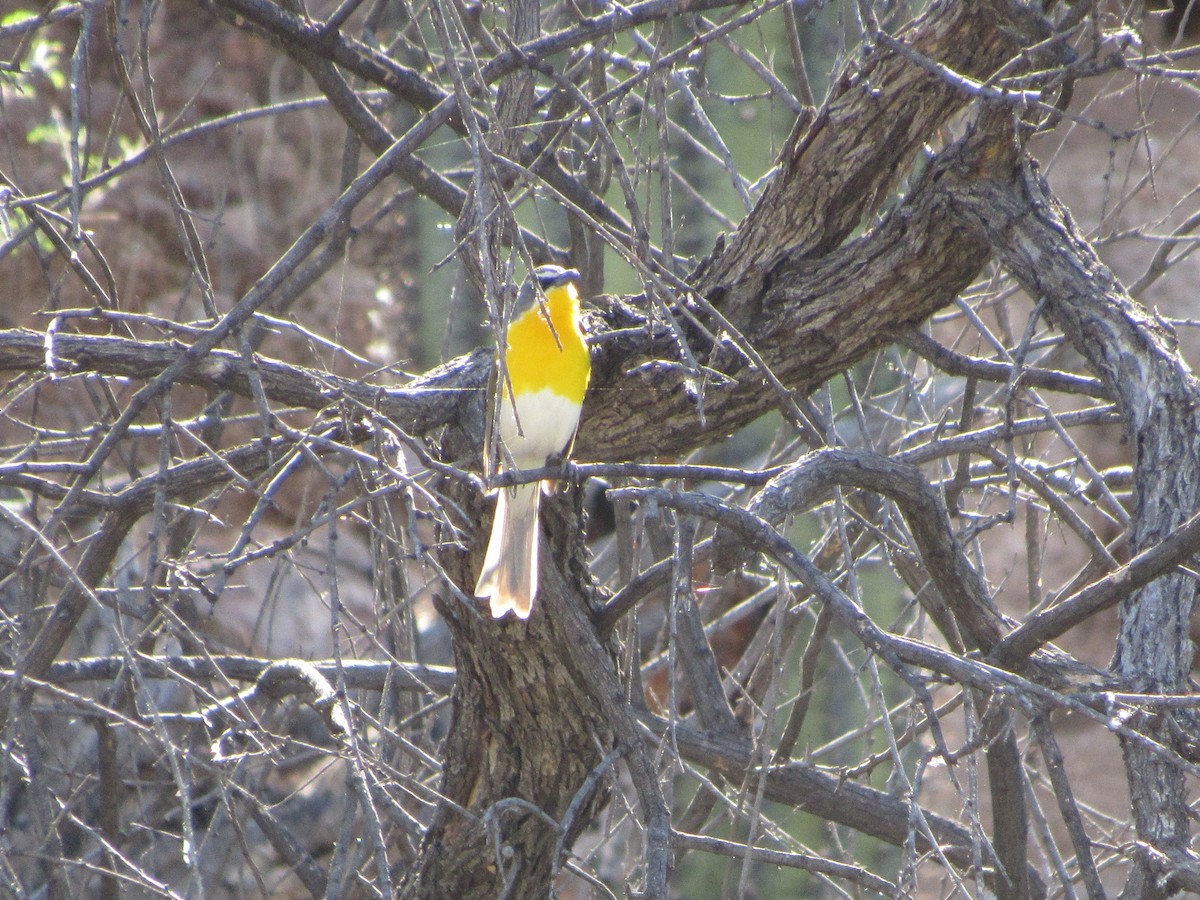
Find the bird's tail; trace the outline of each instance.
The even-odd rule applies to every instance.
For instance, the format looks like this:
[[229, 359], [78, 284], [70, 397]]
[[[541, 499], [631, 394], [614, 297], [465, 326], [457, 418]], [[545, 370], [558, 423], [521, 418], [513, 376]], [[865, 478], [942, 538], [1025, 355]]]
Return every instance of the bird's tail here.
[[529, 617], [537, 590], [539, 534], [538, 518], [540, 491], [538, 482], [499, 489], [495, 516], [482, 570], [474, 593], [478, 599], [490, 599], [492, 617], [499, 618], [511, 610], [522, 620]]

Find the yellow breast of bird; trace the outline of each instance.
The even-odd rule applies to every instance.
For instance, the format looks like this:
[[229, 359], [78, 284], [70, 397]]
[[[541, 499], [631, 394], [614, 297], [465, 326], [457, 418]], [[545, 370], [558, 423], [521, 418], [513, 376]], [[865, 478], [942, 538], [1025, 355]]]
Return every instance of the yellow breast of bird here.
[[574, 285], [554, 287], [548, 292], [544, 306], [536, 304], [508, 326], [506, 365], [512, 388], [517, 396], [549, 391], [577, 404], [582, 404], [590, 376], [590, 360], [587, 345], [579, 325], [579, 299]]

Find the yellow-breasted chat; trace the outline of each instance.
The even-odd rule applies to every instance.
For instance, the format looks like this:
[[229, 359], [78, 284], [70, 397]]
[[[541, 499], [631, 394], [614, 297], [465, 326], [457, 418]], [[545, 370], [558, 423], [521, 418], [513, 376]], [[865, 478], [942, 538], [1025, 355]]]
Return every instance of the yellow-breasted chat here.
[[[542, 265], [523, 283], [509, 321], [501, 353], [503, 362], [496, 398], [499, 407], [493, 419], [498, 429], [500, 456], [498, 470], [541, 468], [549, 458], [568, 449], [574, 437], [591, 370], [589, 352], [580, 324], [579, 272], [554, 265]], [[499, 489], [495, 517], [482, 570], [474, 591], [477, 598], [489, 600], [492, 615], [498, 619], [511, 611], [524, 620], [530, 615], [537, 591], [540, 532], [538, 517], [541, 485], [533, 483]]]

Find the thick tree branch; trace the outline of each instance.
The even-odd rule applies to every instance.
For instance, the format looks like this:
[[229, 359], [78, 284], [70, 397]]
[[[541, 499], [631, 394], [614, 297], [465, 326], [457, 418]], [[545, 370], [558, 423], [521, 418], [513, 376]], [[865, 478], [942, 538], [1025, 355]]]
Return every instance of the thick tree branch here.
[[[954, 80], [941, 77], [912, 62], [908, 55], [876, 45], [864, 58], [841, 73], [820, 113], [810, 121], [801, 120], [781, 155], [778, 172], [739, 231], [701, 267], [694, 280], [698, 292], [714, 297], [723, 294], [722, 309], [735, 325], [746, 328], [764, 305], [760, 296], [780, 260], [821, 257], [836, 248], [910, 169], [917, 151], [942, 123], [971, 99]], [[1022, 43], [1017, 36], [1048, 36], [1047, 24], [1020, 4], [1005, 1], [972, 3], [939, 0], [897, 36], [915, 53], [954, 71], [986, 80], [1015, 55]]]
[[[1078, 233], [1070, 216], [1034, 171], [1027, 169], [966, 184], [957, 201], [965, 219], [994, 243], [1001, 261], [1033, 297], [1045, 298], [1048, 312], [1116, 395], [1135, 454], [1136, 507], [1132, 545], [1135, 552], [1152, 547], [1170, 536], [1200, 509], [1200, 386], [1179, 354], [1173, 332], [1133, 300]], [[1187, 689], [1194, 650], [1189, 631], [1197, 584], [1189, 575], [1168, 573], [1123, 598], [1117, 667], [1123, 679], [1141, 691], [1170, 693]], [[1145, 747], [1124, 741], [1135, 818], [1141, 838], [1171, 859], [1191, 861], [1185, 782], [1181, 766], [1145, 752]], [[1127, 889], [1145, 897], [1168, 896], [1172, 891], [1161, 888], [1148, 856], [1135, 870]], [[1194, 733], [1196, 717], [1179, 713], [1179, 725], [1169, 713], [1149, 731], [1170, 744], [1174, 732]]]
[[[748, 509], [778, 528], [789, 516], [804, 512], [830, 499], [836, 485], [867, 489], [892, 499], [901, 510], [942, 603], [960, 626], [954, 630], [968, 636], [973, 646], [988, 651], [1003, 637], [1005, 626], [979, 573], [969, 562], [955, 538], [944, 504], [920, 471], [913, 466], [864, 451], [829, 449], [807, 455], [773, 480], [757, 496]], [[727, 530], [718, 530], [714, 538], [717, 567], [727, 569], [745, 562], [746, 548]], [[944, 621], [944, 612], [934, 611], [935, 620]]]
[[[789, 388], [806, 391], [829, 379], [952, 301], [965, 289], [990, 257], [988, 242], [951, 226], [944, 174], [958, 167], [974, 168], [990, 157], [1003, 158], [1017, 151], [1010, 130], [1000, 122], [989, 122], [946, 150], [933, 164], [903, 204], [872, 232], [816, 260], [786, 259], [775, 270], [769, 287], [760, 286], [756, 302], [762, 308], [743, 332], [779, 381]], [[711, 346], [697, 338], [697, 355], [725, 378], [706, 386], [704, 424], [683, 387], [684, 377], [678, 367], [654, 364], [670, 350], [664, 334], [626, 331], [639, 319], [611, 306], [605, 318], [621, 333], [611, 341], [601, 335], [600, 352], [594, 356], [593, 384], [575, 449], [580, 459], [617, 459], [683, 451], [716, 441], [771, 409], [778, 399], [763, 387], [763, 378], [730, 343]], [[793, 177], [808, 178], [802, 170]]]
[[[122, 540], [139, 518], [184, 494], [264, 474], [291, 452], [320, 461], [329, 449], [371, 463], [349, 446], [374, 432], [358, 422], [306, 434], [289, 423], [325, 419], [272, 410], [324, 411], [335, 403], [411, 435], [418, 457], [440, 440], [440, 460], [421, 457], [453, 519], [438, 510], [436, 603], [454, 640], [455, 670], [342, 664], [315, 672], [348, 688], [452, 691], [453, 715], [444, 748], [440, 802], [398, 894], [403, 897], [533, 896], [550, 893], [575, 839], [603, 804], [618, 760], [627, 767], [644, 836], [645, 895], [666, 897], [672, 856], [669, 804], [644, 727], [731, 783], [760, 785], [769, 797], [979, 873], [999, 896], [1016, 899], [1046, 892], [1027, 862], [1023, 772], [1012, 703], [1070, 709], [1117, 731], [1125, 745], [1144, 855], [1129, 888], [1155, 898], [1163, 874], [1189, 884], [1184, 772], [1169, 743], [1185, 722], [1186, 628], [1193, 592], [1177, 573], [1153, 580], [1192, 552], [1199, 492], [1198, 389], [1160, 326], [1132, 306], [1037, 180], [1014, 178], [1023, 151], [1013, 103], [1034, 97], [1042, 57], [1064, 58], [1035, 5], [1011, 0], [937, 0], [896, 36], [881, 32], [861, 3], [869, 46], [837, 77], [823, 110], [798, 117], [770, 183], [747, 219], [686, 282], [665, 269], [634, 196], [627, 223], [605, 201], [607, 182], [568, 173], [570, 152], [600, 158], [614, 149], [592, 130], [736, 20], [695, 32], [612, 89], [600, 64], [587, 94], [585, 40], [605, 49], [623, 30], [721, 3], [657, 0], [616, 8], [542, 38], [533, 0], [507, 9], [507, 35], [478, 19], [429, 55], [431, 75], [404, 67], [342, 29], [357, 7], [348, 0], [328, 23], [262, 0], [196, 0], [236, 26], [266, 37], [303, 66], [378, 160], [221, 321], [177, 344], [25, 331], [0, 332], [0, 369], [39, 373], [38, 402], [54, 379], [97, 373], [145, 382], [112, 429], [105, 422], [0, 466], [0, 482], [59, 504], [54, 516], [99, 515], [77, 573], [48, 581], [59, 602], [2, 681], [52, 693], [55, 683], [125, 675], [130, 664], [146, 677], [262, 680], [255, 689], [213, 706], [304, 689], [304, 681], [256, 660], [148, 661], [134, 653], [104, 661], [52, 662], [84, 612], [113, 567]], [[945, 505], [925, 476], [905, 464], [828, 450], [783, 473], [732, 473], [747, 486], [779, 475], [749, 513], [700, 495], [632, 487], [619, 496], [679, 509], [676, 555], [603, 608], [587, 573], [576, 496], [547, 500], [539, 602], [530, 621], [491, 621], [469, 597], [489, 512], [475, 475], [493, 354], [482, 349], [393, 390], [226, 349], [317, 247], [340, 247], [355, 208], [394, 172], [458, 215], [470, 196], [490, 198], [463, 217], [466, 252], [495, 263], [512, 235], [491, 214], [517, 196], [512, 178], [564, 205], [576, 228], [634, 250], [643, 274], [670, 298], [671, 328], [655, 319], [663, 310], [597, 299], [590, 316], [596, 370], [575, 456], [620, 464], [616, 476], [716, 478], [717, 471], [623, 464], [709, 445], [775, 407], [793, 412], [806, 393], [905, 333], [960, 296], [996, 250], [1091, 361], [1101, 380], [957, 355], [917, 335], [907, 341], [938, 365], [968, 377], [1116, 399], [1138, 447], [1139, 489], [1133, 564], [1011, 632], [955, 535]], [[995, 803], [994, 844], [980, 859], [980, 836], [918, 805], [795, 761], [769, 766], [772, 704], [752, 742], [730, 711], [693, 594], [692, 515], [711, 518], [743, 545], [774, 558], [824, 605], [814, 642], [832, 618], [903, 677], [937, 726], [928, 682], [946, 680], [997, 698], [970, 753], [986, 747]], [[952, 649], [891, 632], [773, 527], [784, 514], [819, 502], [831, 480], [881, 493], [900, 506], [943, 608], [936, 617]], [[619, 676], [611, 627], [645, 587], [674, 568], [678, 627], [670, 637], [700, 698], [702, 733], [683, 723], [636, 717], [632, 688]], [[103, 483], [139, 417], [179, 384], [253, 398], [262, 416], [263, 439], [180, 462], [166, 424], [145, 428], [165, 448], [157, 471], [121, 484]], [[1044, 645], [1052, 636], [1125, 595], [1119, 678], [1109, 681]], [[951, 439], [934, 422], [905, 459], [928, 463], [955, 449], [1004, 461], [995, 444], [1049, 425], [1012, 418]], [[415, 155], [443, 125], [476, 141], [474, 194]], [[335, 890], [354, 841], [348, 828], [328, 877], [270, 818], [259, 821], [280, 854], [300, 867], [310, 891]], [[375, 83], [426, 115], [397, 142], [355, 87]], [[1129, 719], [1074, 689], [1112, 685], [1171, 694]], [[985, 104], [957, 128], [962, 138], [923, 159], [914, 184], [904, 184], [928, 143], [970, 103]], [[799, 740], [807, 698], [796, 704], [778, 760]], [[383, 828], [374, 833], [380, 886], [391, 885]], [[50, 427], [15, 403], [12, 421], [38, 435]], [[1111, 419], [1109, 410], [1088, 409], [1053, 425]], [[670, 236], [670, 173], [663, 171], [663, 227]], [[352, 769], [365, 807], [372, 803], [360, 758]], [[964, 458], [954, 490], [982, 480]], [[1084, 856], [1089, 840], [1076, 811], [1071, 836]], [[819, 646], [804, 658], [804, 686], [814, 683]], [[308, 521], [277, 541], [283, 547], [321, 526]], [[548, 55], [574, 50], [562, 73], [545, 66]], [[892, 887], [870, 874], [842, 870], [863, 885]], [[773, 0], [738, 13], [750, 21], [775, 8]], [[1054, 782], [1066, 816], [1073, 808], [1069, 790]], [[758, 856], [753, 818], [744, 858]], [[536, 255], [562, 253], [527, 237]], [[1029, 75], [1015, 93], [999, 79]], [[424, 554], [429, 534], [420, 532], [411, 551]], [[430, 14], [473, 12], [441, 3]], [[537, 96], [535, 71], [553, 86]], [[774, 860], [803, 866], [801, 853]]]

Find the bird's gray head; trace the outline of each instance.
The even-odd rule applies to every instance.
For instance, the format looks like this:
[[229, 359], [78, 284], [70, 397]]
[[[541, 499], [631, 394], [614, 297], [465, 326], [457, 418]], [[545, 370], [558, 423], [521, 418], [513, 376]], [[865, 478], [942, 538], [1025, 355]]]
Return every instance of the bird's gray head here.
[[559, 285], [572, 281], [578, 281], [581, 275], [577, 270], [552, 264], [546, 264], [536, 268], [528, 279], [522, 284], [514, 311], [514, 318], [522, 312], [532, 306], [536, 299], [535, 287], [544, 293]]

